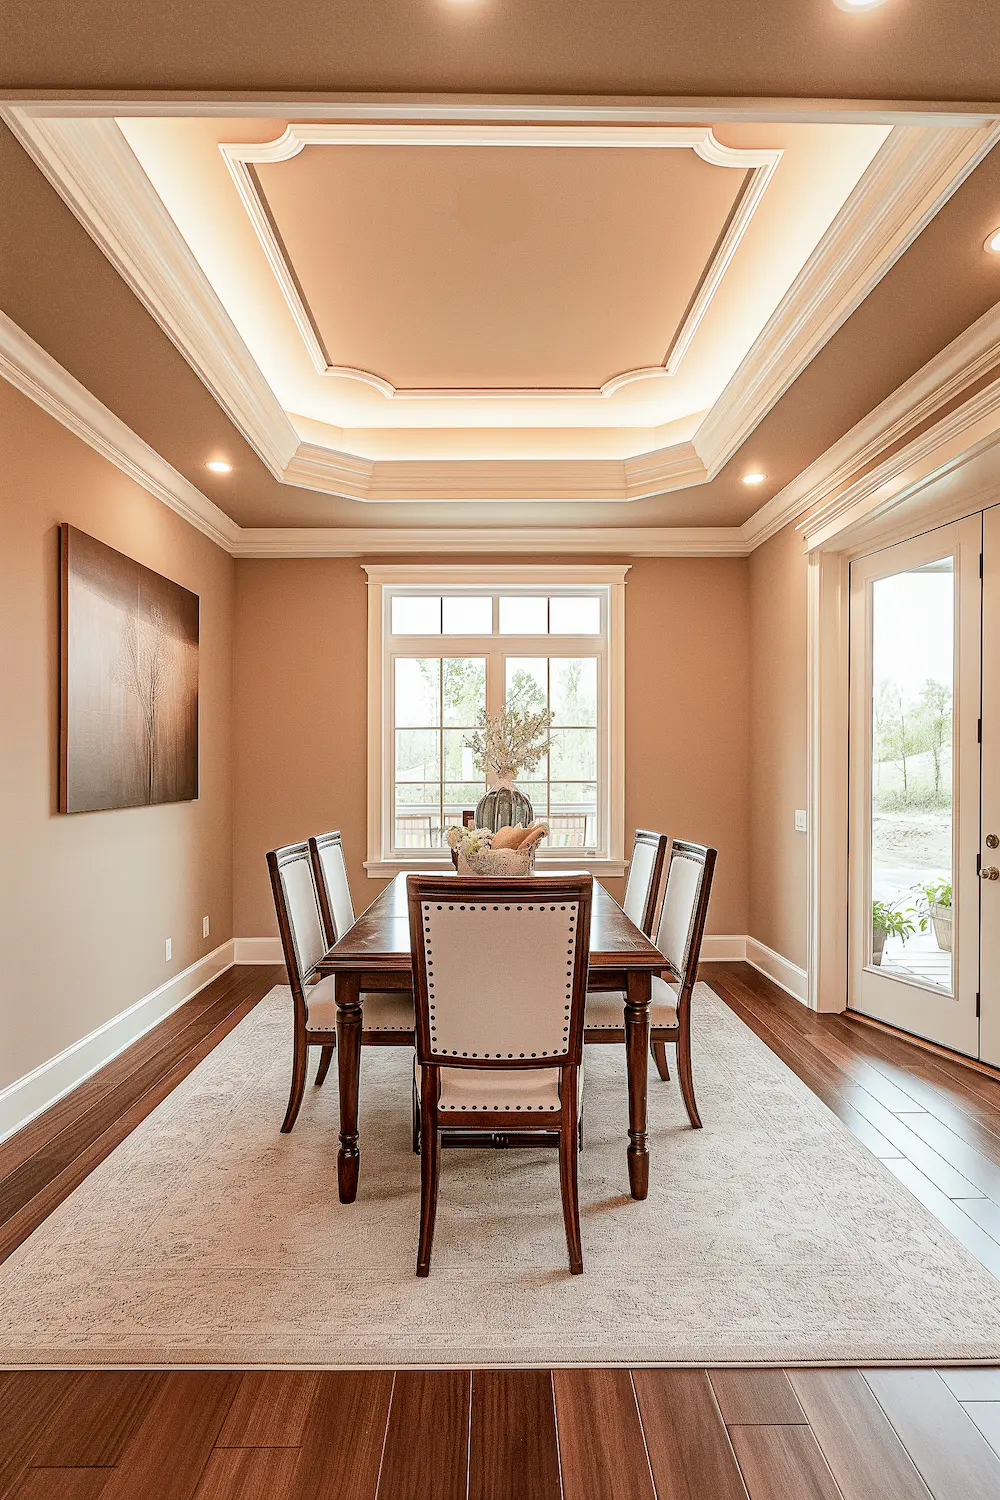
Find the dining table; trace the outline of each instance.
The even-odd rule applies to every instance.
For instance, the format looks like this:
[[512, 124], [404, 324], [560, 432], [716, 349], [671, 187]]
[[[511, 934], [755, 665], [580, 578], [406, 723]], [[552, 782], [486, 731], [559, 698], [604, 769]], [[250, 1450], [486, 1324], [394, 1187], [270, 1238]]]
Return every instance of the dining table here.
[[[365, 992], [413, 989], [413, 970], [405, 871], [398, 873], [344, 935], [317, 963], [320, 974], [335, 976], [336, 1018], [340, 1121], [338, 1164], [338, 1190], [341, 1203], [356, 1201], [360, 1162], [358, 1119], [364, 1000]], [[664, 957], [605, 889], [595, 880], [591, 913], [588, 989], [622, 992], [628, 1096], [627, 1165], [631, 1197], [645, 1200], [648, 1190], [647, 1090], [652, 976], [666, 969]]]

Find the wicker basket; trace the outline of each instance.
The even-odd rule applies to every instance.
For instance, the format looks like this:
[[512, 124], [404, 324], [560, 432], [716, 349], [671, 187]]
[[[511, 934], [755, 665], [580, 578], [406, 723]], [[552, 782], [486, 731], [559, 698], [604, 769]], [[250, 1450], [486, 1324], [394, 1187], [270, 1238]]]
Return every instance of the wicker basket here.
[[518, 877], [530, 874], [534, 867], [537, 843], [527, 850], [513, 849], [484, 849], [471, 856], [458, 851], [457, 868], [459, 875], [506, 877]]

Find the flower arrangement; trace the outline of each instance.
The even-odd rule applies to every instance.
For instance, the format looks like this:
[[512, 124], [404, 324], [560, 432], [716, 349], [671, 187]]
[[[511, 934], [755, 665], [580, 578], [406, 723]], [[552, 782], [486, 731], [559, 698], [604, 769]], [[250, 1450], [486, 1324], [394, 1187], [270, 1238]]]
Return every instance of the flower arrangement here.
[[518, 824], [516, 828], [504, 827], [495, 833], [487, 829], [478, 828], [472, 829], [453, 827], [447, 830], [446, 840], [452, 850], [458, 874], [506, 876], [527, 875], [532, 869], [538, 844], [547, 832], [547, 824], [536, 824], [527, 829]]
[[551, 728], [555, 715], [551, 710], [529, 711], [505, 704], [497, 713], [490, 715], [485, 709], [480, 712], [477, 730], [463, 742], [473, 753], [478, 767], [484, 770], [488, 785], [511, 786], [519, 772], [533, 770], [549, 750]]

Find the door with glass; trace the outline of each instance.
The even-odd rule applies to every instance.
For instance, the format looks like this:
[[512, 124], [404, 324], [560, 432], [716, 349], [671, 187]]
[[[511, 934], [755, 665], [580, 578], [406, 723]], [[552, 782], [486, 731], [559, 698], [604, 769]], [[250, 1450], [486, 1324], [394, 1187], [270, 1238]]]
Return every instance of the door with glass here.
[[980, 981], [981, 1001], [981, 1059], [1000, 1067], [1000, 506], [986, 510], [983, 519], [983, 672], [982, 733], [982, 817], [979, 859], [980, 871], [981, 963]]
[[850, 718], [850, 1008], [968, 1055], [980, 1055], [980, 757], [983, 519], [981, 515], [936, 530], [854, 562], [851, 569]]

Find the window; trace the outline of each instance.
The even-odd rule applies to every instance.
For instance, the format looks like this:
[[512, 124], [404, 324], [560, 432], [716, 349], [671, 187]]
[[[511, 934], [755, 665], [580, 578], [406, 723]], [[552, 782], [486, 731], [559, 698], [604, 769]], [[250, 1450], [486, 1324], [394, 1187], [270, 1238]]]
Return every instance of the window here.
[[405, 867], [451, 866], [445, 832], [472, 811], [487, 788], [466, 741], [483, 709], [494, 713], [504, 702], [553, 711], [550, 753], [517, 783], [551, 831], [539, 861], [558, 867], [594, 867], [613, 874], [622, 869], [624, 832], [623, 741], [624, 567], [444, 567], [434, 570], [404, 566], [369, 568], [369, 873], [383, 876]]

